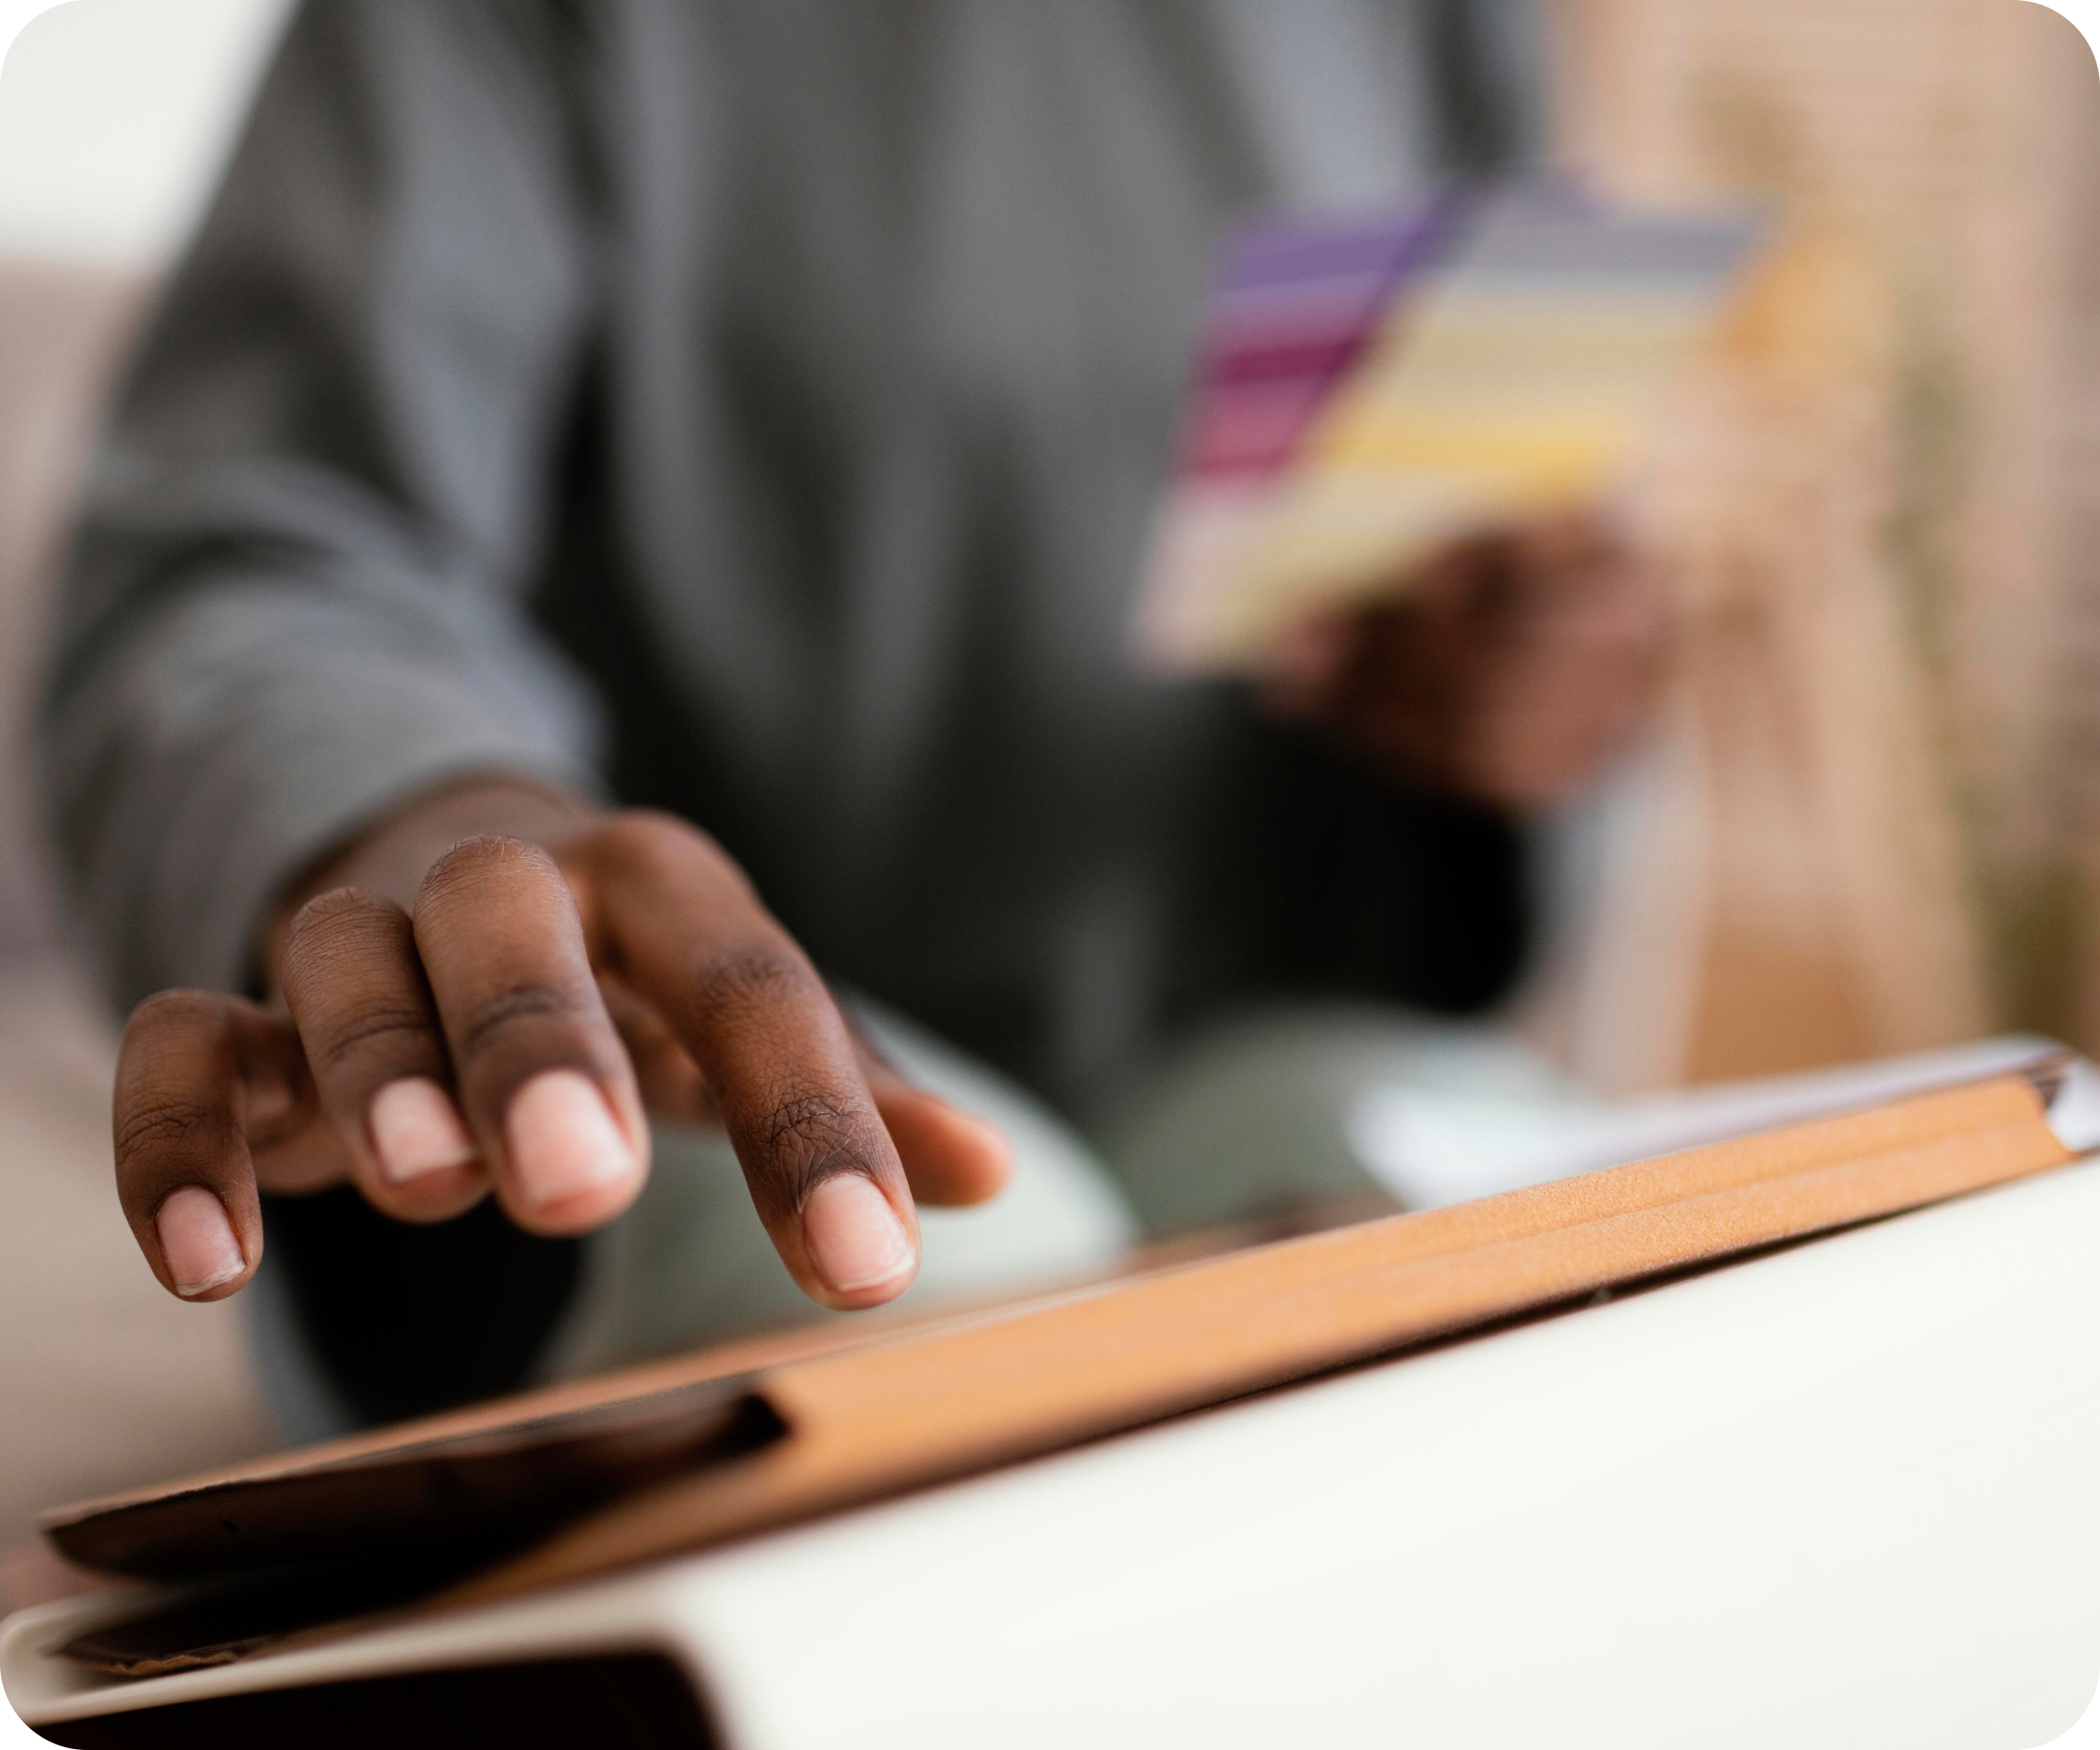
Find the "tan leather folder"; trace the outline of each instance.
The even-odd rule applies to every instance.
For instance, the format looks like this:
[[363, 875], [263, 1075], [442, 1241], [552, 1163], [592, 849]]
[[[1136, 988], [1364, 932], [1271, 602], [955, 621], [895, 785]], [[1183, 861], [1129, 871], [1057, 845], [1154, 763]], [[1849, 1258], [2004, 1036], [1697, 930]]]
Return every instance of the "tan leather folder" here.
[[[118, 1572], [167, 1578], [270, 1570], [324, 1578], [393, 1566], [427, 1574], [423, 1609], [480, 1601], [582, 1578], [1134, 1427], [1267, 1387], [1772, 1245], [1931, 1203], [2064, 1164], [2074, 1157], [2047, 1122], [2056, 1067], [2033, 1069], [1456, 1207], [1332, 1230], [1014, 1304], [901, 1327], [825, 1326], [737, 1344], [53, 1512], [46, 1532], [69, 1560]], [[353, 1580], [327, 1579], [308, 1606], [247, 1633], [192, 1626], [82, 1650], [95, 1663], [140, 1673], [240, 1656], [298, 1626], [387, 1603]]]

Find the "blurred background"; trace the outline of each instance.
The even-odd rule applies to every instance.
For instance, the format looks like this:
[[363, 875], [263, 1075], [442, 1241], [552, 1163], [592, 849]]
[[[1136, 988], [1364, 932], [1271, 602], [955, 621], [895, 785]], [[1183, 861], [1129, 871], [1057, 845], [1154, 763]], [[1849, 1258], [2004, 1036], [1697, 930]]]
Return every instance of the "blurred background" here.
[[[1560, 157], [1622, 197], [1662, 203], [1746, 193], [1776, 202], [1780, 241], [1724, 337], [1687, 382], [1637, 507], [1682, 595], [1683, 655], [1660, 730], [1594, 801], [1564, 824], [1559, 944], [1517, 1001], [1522, 1029], [1597, 1092], [1615, 1095], [1846, 1061], [2027, 1027], [2100, 1050], [2100, 83], [2083, 39], [2057, 15], [2024, 0], [1551, 0]], [[285, 11], [285, 0], [75, 0], [32, 23], [0, 72], [0, 1549], [26, 1534], [35, 1508], [267, 1446], [273, 1438], [243, 1375], [237, 1308], [176, 1305], [139, 1266], [108, 1181], [107, 1101], [115, 1034], [69, 962], [19, 751], [46, 608], [38, 589], [104, 390], [155, 282], [193, 223]]]
[[[7, 1210], [0, 1227], [0, 1552], [29, 1536], [41, 1507], [158, 1474], [174, 1474], [277, 1444], [247, 1378], [237, 1311], [176, 1304], [137, 1266], [136, 1251], [115, 1204], [109, 1163], [108, 1101], [117, 1028], [64, 951], [58, 906], [32, 806], [24, 736], [46, 607], [40, 586], [106, 387], [155, 283], [198, 217], [286, 10], [281, 0], [76, 0], [33, 19], [0, 67], [0, 1175]], [[0, 1609], [36, 1584], [0, 1553]]]
[[2092, 57], [2074, 29], [2045, 7], [2009, 0], [1557, 0], [1562, 151], [1611, 188], [1663, 201], [1725, 190], [1774, 198], [1784, 225], [1778, 250], [1726, 342], [1688, 391], [1644, 499], [1683, 595], [1689, 636], [1663, 746], [1618, 826], [1613, 869], [1554, 1024], [1560, 1055], [1611, 1090], [1796, 1067], [2020, 1026], [2100, 1045], [2095, 884], [2100, 748], [2100, 113]]

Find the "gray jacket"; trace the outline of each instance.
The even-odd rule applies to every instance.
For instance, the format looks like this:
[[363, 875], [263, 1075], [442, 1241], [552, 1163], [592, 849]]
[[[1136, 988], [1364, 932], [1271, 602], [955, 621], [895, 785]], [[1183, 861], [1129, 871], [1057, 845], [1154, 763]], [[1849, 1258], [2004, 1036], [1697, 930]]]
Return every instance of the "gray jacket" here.
[[821, 962], [1057, 1093], [1080, 1088], [1178, 1015], [1263, 990], [1343, 987], [1465, 1004], [1492, 993], [1514, 954], [1512, 853], [1498, 824], [1409, 797], [1265, 726], [1231, 688], [1148, 681], [1124, 657], [1132, 586], [1167, 464], [1206, 269], [1224, 228], [1254, 209], [1374, 203], [1436, 172], [1520, 156], [1537, 114], [1523, 0], [309, 0], [283, 46], [216, 204], [143, 343], [98, 459], [68, 574], [46, 724], [48, 799], [113, 993], [244, 982], [258, 914], [292, 874], [398, 798], [454, 774], [519, 771], [679, 809], [718, 834]]

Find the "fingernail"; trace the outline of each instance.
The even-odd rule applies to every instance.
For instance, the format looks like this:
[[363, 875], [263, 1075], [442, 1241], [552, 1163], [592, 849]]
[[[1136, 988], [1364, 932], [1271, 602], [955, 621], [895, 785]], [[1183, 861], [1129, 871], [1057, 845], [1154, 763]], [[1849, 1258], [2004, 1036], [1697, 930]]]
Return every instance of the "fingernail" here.
[[178, 1189], [164, 1200], [156, 1217], [156, 1228], [168, 1270], [180, 1296], [192, 1299], [241, 1276], [248, 1267], [222, 1204], [211, 1191], [197, 1185]]
[[478, 1151], [449, 1096], [440, 1085], [426, 1077], [407, 1077], [386, 1084], [373, 1099], [367, 1117], [372, 1141], [386, 1179], [398, 1184], [446, 1168], [460, 1167], [474, 1159]]
[[548, 1206], [629, 1176], [636, 1167], [634, 1153], [613, 1117], [604, 1095], [594, 1082], [575, 1070], [546, 1071], [528, 1083], [513, 1097], [507, 1115], [506, 1131], [511, 1162], [524, 1197], [534, 1205]]
[[911, 1241], [889, 1200], [870, 1180], [857, 1172], [839, 1172], [824, 1179], [813, 1189], [801, 1212], [804, 1240], [818, 1274], [833, 1292], [849, 1293], [887, 1283], [908, 1272], [915, 1262]]

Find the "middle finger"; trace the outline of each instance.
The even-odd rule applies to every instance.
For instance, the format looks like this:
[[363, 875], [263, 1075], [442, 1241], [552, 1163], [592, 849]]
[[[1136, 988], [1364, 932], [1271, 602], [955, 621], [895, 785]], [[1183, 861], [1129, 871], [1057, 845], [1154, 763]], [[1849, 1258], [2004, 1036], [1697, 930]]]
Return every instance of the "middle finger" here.
[[633, 1069], [592, 974], [571, 890], [547, 852], [513, 839], [484, 837], [453, 848], [427, 873], [413, 915], [414, 936], [443, 1024], [467, 1123], [495, 1177], [499, 1199], [516, 1224], [541, 1235], [585, 1232], [622, 1211], [640, 1191], [648, 1162], [648, 1134]]

